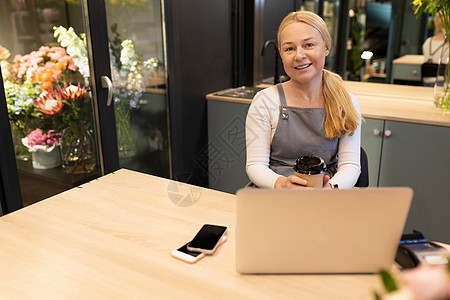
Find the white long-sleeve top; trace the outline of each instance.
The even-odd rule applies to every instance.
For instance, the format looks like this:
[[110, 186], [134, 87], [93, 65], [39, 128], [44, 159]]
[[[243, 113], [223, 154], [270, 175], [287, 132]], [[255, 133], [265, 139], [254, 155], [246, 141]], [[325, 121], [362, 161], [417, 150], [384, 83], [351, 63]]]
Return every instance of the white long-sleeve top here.
[[[251, 181], [260, 188], [274, 188], [277, 178], [281, 176], [269, 168], [270, 152], [272, 140], [276, 130], [279, 118], [280, 104], [279, 96], [275, 87], [270, 87], [259, 92], [254, 98], [249, 109], [246, 120], [246, 138], [247, 156], [246, 171]], [[352, 136], [346, 135], [339, 138], [338, 155], [338, 168], [336, 173], [330, 180], [330, 184], [338, 184], [340, 189], [352, 188], [358, 179], [360, 172], [360, 146], [361, 122]], [[357, 112], [361, 115], [359, 103], [354, 95], [350, 94], [351, 100]]]

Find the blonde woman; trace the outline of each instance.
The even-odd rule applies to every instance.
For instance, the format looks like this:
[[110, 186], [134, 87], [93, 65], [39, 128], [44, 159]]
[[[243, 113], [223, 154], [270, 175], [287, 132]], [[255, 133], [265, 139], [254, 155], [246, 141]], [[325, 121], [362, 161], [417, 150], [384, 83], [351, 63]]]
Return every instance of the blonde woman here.
[[291, 12], [281, 23], [278, 32], [278, 45], [284, 68], [290, 80], [276, 86], [265, 89], [255, 96], [249, 109], [246, 122], [246, 135], [247, 157], [246, 171], [251, 181], [250, 186], [265, 188], [305, 188], [306, 180], [294, 175], [293, 166], [297, 157], [305, 155], [313, 155], [321, 157], [327, 165], [326, 175], [323, 184], [324, 188], [352, 188], [358, 179], [360, 172], [360, 129], [361, 117], [359, 105], [355, 97], [346, 91], [341, 78], [337, 75], [324, 69], [325, 59], [331, 48], [331, 38], [324, 21], [316, 14], [304, 11]]

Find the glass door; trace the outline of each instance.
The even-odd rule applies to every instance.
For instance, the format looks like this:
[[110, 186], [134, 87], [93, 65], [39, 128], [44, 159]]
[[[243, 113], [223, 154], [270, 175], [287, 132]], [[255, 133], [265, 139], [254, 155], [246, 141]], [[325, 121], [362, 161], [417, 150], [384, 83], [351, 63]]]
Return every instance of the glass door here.
[[170, 169], [168, 125], [168, 110], [163, 27], [163, 6], [161, 0], [141, 0], [132, 2], [128, 1], [106, 1], [106, 12], [108, 28], [108, 37], [110, 48], [110, 59], [117, 134], [117, 143], [120, 167], [165, 177], [169, 177]]
[[1, 105], [6, 106], [14, 147], [14, 153], [23, 207], [122, 167], [166, 177], [170, 176], [170, 167], [164, 45], [161, 1], [153, 0], [128, 1], [54, 0], [10, 0], [0, 2], [0, 57], [5, 98], [0, 94]]
[[23, 206], [29, 205], [55, 194], [100, 176], [102, 171], [94, 107], [95, 99], [91, 83], [90, 62], [87, 50], [83, 12], [81, 5], [75, 1], [59, 1], [11, 0], [2, 2], [1, 17], [3, 23], [0, 30], [0, 57], [5, 99], [0, 105], [6, 105], [13, 139], [15, 159], [20, 183]]

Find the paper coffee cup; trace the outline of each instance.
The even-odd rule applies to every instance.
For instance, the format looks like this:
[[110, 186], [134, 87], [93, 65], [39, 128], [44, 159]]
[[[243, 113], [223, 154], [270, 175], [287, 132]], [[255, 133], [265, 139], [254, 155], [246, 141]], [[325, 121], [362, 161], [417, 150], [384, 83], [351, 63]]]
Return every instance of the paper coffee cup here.
[[323, 187], [323, 179], [324, 173], [326, 166], [322, 158], [315, 156], [300, 156], [296, 161], [294, 168], [295, 174], [300, 177], [307, 180], [307, 185], [305, 186], [312, 187]]

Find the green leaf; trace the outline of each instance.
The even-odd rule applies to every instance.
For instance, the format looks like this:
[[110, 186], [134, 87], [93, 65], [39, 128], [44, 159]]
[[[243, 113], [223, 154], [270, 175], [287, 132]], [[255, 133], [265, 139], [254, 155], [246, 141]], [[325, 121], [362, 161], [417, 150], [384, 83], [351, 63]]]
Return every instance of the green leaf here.
[[383, 269], [383, 270], [380, 271], [381, 279], [382, 277], [383, 284], [387, 292], [392, 292], [398, 290], [398, 287], [395, 280], [391, 274], [387, 271]]
[[423, 5], [419, 6], [415, 12], [416, 16], [419, 16], [425, 12], [426, 5], [422, 4]]
[[377, 300], [381, 300], [381, 296], [376, 292], [374, 292], [375, 299]]

